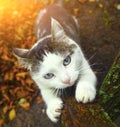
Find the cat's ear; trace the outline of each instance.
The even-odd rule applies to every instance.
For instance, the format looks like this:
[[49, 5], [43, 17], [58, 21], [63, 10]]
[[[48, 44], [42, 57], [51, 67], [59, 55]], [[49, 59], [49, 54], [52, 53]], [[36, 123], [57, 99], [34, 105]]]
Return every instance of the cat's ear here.
[[28, 58], [29, 54], [29, 50], [27, 49], [13, 48], [14, 55], [15, 55], [21, 65], [22, 65], [26, 68], [30, 70], [33, 62], [31, 58]]
[[51, 18], [51, 29], [52, 39], [58, 41], [59, 41], [65, 38], [66, 36], [65, 32], [63, 28], [59, 22], [53, 18]]

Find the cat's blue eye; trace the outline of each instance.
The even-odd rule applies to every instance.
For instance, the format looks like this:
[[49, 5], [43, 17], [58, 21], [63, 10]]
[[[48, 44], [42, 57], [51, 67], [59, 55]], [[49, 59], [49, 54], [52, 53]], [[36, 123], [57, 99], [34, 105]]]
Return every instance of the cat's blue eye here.
[[69, 65], [71, 61], [71, 57], [69, 56], [67, 56], [63, 61], [63, 65], [65, 66]]
[[52, 73], [48, 73], [44, 75], [45, 80], [46, 79], [50, 79], [54, 77], [54, 74]]

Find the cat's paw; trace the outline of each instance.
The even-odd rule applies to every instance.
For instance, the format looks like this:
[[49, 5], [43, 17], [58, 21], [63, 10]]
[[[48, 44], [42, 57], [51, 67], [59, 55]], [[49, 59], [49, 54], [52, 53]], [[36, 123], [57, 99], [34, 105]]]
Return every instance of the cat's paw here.
[[89, 82], [81, 82], [77, 85], [76, 90], [75, 97], [78, 102], [80, 102], [85, 103], [90, 102], [94, 100], [96, 95], [96, 90], [95, 85], [94, 87], [91, 83], [90, 85]]
[[50, 121], [57, 122], [60, 115], [61, 115], [61, 111], [63, 107], [63, 103], [62, 100], [61, 100], [58, 98], [54, 99], [49, 102], [49, 104], [47, 108], [47, 112], [46, 110], [48, 117], [52, 120]]

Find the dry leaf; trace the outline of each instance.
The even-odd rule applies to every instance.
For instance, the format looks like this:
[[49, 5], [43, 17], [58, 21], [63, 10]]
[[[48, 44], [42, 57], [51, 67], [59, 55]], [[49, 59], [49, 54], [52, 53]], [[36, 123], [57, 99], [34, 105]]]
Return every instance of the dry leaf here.
[[81, 3], [83, 4], [88, 0], [77, 0]]
[[3, 98], [4, 96], [5, 100], [10, 101], [10, 99], [8, 95], [7, 94], [3, 94]]
[[2, 126], [4, 122], [4, 120], [2, 119], [0, 119], [0, 127], [2, 127]]
[[34, 89], [29, 87], [30, 86], [26, 87], [26, 90], [30, 92], [34, 92]]
[[9, 115], [9, 119], [12, 120], [16, 117], [16, 113], [15, 109], [11, 109], [13, 110], [10, 110]]
[[91, 14], [94, 12], [92, 10], [88, 10], [88, 13]]
[[19, 97], [19, 99], [22, 98], [26, 97], [29, 93], [30, 92], [23, 90], [25, 91], [19, 90], [21, 91], [18, 91], [16, 95], [18, 99]]
[[74, 8], [73, 12], [74, 10], [74, 15], [77, 16], [78, 16], [79, 12], [79, 8]]
[[42, 99], [39, 95], [36, 99], [36, 100], [38, 104], [42, 103]]
[[24, 78], [27, 74], [28, 76], [28, 72], [20, 72], [16, 74], [16, 77], [23, 77]]
[[7, 107], [6, 105], [3, 109], [3, 113], [6, 114], [9, 109], [8, 105]]
[[27, 84], [31, 85], [33, 82], [34, 81], [30, 78], [27, 78], [26, 81]]
[[26, 102], [22, 104], [19, 104], [23, 109], [28, 110], [30, 109], [30, 103]]
[[[0, 85], [0, 91], [2, 99], [0, 102], [1, 110], [0, 117], [2, 119], [4, 115], [4, 120], [0, 119], [0, 126], [2, 125], [4, 121], [6, 122], [7, 115], [9, 118], [9, 120], [12, 120], [16, 115], [15, 109], [14, 109], [17, 105], [16, 101], [17, 102], [18, 102], [20, 98], [24, 98], [29, 101], [23, 105], [22, 106], [28, 110], [30, 106], [29, 102], [35, 97], [37, 92], [35, 87], [31, 85], [34, 82], [28, 76], [28, 72], [24, 72], [23, 66], [19, 66], [18, 62], [14, 56], [11, 47], [30, 48], [36, 42], [36, 38], [33, 31], [34, 22], [38, 13], [38, 11], [46, 5], [41, 2], [40, 6], [39, 4], [33, 4], [31, 1], [28, 5], [23, 2], [13, 1], [12, 0], [9, 7], [9, 2], [7, 3], [8, 7], [4, 6], [4, 10], [0, 10], [0, 57]], [[54, 0], [51, 0], [51, 4], [52, 4]], [[7, 20], [7, 17], [9, 17], [9, 20]], [[4, 16], [3, 14], [4, 11]]]
[[103, 4], [100, 3], [97, 5], [101, 8], [103, 8]]
[[89, 2], [95, 2], [97, 0], [89, 0]]

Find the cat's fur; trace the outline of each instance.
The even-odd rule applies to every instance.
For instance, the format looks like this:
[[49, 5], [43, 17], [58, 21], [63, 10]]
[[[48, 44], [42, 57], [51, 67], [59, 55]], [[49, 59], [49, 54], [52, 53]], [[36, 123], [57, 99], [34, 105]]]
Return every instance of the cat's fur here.
[[20, 63], [30, 70], [32, 79], [36, 82], [41, 91], [42, 96], [47, 106], [46, 112], [48, 116], [53, 122], [57, 122], [58, 118], [61, 113], [57, 110], [61, 110], [63, 107], [63, 103], [61, 99], [55, 92], [55, 90], [59, 89], [63, 89], [71, 86], [76, 85], [75, 96], [77, 102], [81, 102], [85, 103], [93, 101], [95, 97], [96, 93], [96, 77], [85, 58], [81, 49], [77, 43], [79, 42], [78, 34], [78, 30], [79, 30], [77, 22], [75, 18], [66, 12], [67, 11], [60, 6], [56, 5], [50, 5], [41, 11], [37, 19], [36, 26], [36, 32], [38, 39], [38, 40], [33, 46], [31, 49], [23, 49], [15, 48], [14, 51]]

